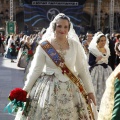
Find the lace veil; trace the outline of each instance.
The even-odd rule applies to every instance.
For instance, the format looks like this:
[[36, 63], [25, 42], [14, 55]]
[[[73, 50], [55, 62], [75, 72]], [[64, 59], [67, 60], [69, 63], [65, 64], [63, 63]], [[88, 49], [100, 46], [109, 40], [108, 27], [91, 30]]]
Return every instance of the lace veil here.
[[49, 40], [54, 38], [54, 27], [56, 22], [60, 17], [65, 16], [67, 19], [68, 17], [68, 20], [70, 24], [70, 29], [68, 33], [68, 37], [67, 35], [68, 39], [70, 39], [74, 40], [79, 41], [79, 39], [74, 29], [73, 30], [73, 25], [71, 21], [70, 22], [70, 18], [63, 13], [59, 13], [51, 22], [49, 26], [46, 31], [46, 33], [42, 36], [42, 40]]
[[[99, 32], [95, 33], [95, 34], [91, 42], [90, 43], [88, 48], [91, 53], [96, 56], [97, 52], [95, 55], [95, 49], [97, 48], [96, 45], [97, 47], [97, 42], [100, 37], [104, 35], [106, 37], [103, 33], [102, 32]], [[106, 42], [105, 47], [107, 51], [107, 54], [110, 55], [109, 44], [108, 46], [109, 42], [107, 38], [106, 38]]]
[[42, 37], [42, 41], [47, 40], [49, 40], [54, 39], [55, 35], [54, 36], [55, 31], [54, 33], [54, 27], [56, 23], [56, 22], [60, 17], [65, 16], [67, 19], [68, 17], [68, 20], [70, 24], [70, 28], [67, 36], [68, 40], [72, 40], [79, 42], [80, 45], [81, 52], [84, 54], [82, 54], [84, 58], [85, 57], [86, 60], [87, 58], [87, 57], [83, 48], [80, 42], [79, 41], [79, 38], [75, 31], [73, 27], [73, 25], [69, 17], [67, 16], [63, 13], [59, 13], [59, 14], [55, 16], [55, 17], [51, 22], [48, 28], [47, 28], [45, 33]]

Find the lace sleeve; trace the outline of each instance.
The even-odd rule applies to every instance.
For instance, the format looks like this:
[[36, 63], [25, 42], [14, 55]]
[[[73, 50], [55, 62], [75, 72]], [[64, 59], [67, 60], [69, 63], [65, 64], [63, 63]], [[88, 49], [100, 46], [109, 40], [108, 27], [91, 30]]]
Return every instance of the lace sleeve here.
[[76, 65], [75, 66], [78, 73], [81, 79], [82, 80], [86, 90], [88, 93], [93, 92], [94, 94], [94, 91], [92, 81], [89, 70], [89, 67], [87, 61], [85, 57], [85, 53], [80, 42], [79, 44], [78, 42], [77, 47], [77, 54], [76, 58], [77, 56], [76, 61]]

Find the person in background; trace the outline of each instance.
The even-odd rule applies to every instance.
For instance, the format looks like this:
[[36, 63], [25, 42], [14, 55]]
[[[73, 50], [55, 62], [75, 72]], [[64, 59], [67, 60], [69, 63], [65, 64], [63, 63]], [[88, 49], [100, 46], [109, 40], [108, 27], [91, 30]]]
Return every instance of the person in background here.
[[19, 37], [20, 43], [23, 39], [24, 34], [22, 32], [21, 34], [20, 32]]
[[12, 59], [17, 59], [17, 55], [15, 42], [14, 35], [10, 35], [10, 39], [9, 37], [7, 48], [5, 57], [12, 60], [10, 61], [13, 62], [15, 61]]
[[[56, 120], [93, 120], [92, 113], [92, 112], [87, 109], [88, 102], [86, 102], [85, 97], [82, 92], [72, 80], [73, 79], [65, 75], [69, 72], [67, 70], [61, 69], [53, 62], [49, 56], [44, 50], [41, 45], [46, 44], [46, 40], [51, 44], [61, 57], [64, 61], [65, 62], [61, 62], [60, 66], [62, 67], [66, 64], [70, 70], [70, 72], [71, 70], [78, 79], [78, 75], [79, 76], [79, 80], [78, 84], [82, 84], [84, 89], [87, 93], [88, 99], [86, 100], [93, 102], [94, 105], [96, 105], [93, 86], [91, 81], [91, 77], [87, 66], [87, 62], [85, 59], [85, 54], [82, 46], [77, 35], [74, 30], [71, 22], [69, 17], [62, 13], [59, 13], [53, 20], [50, 24], [50, 25], [47, 29], [45, 34], [43, 35], [39, 45], [37, 46], [35, 54], [30, 67], [29, 72], [27, 75], [27, 79], [23, 88], [23, 90], [28, 92], [30, 96], [29, 98], [31, 102], [28, 106], [28, 112], [26, 116], [22, 113], [21, 108], [17, 113], [15, 119], [16, 120], [29, 120], [27, 119], [34, 120], [49, 120], [47, 119]], [[96, 116], [95, 118], [96, 113], [95, 115], [94, 113], [95, 120], [97, 120]], [[55, 55], [54, 53], [50, 55]], [[66, 71], [67, 73], [64, 72]]]
[[86, 37], [85, 35], [81, 34], [80, 33], [79, 40], [81, 44], [85, 41]]
[[120, 35], [117, 35], [117, 40], [115, 44], [115, 48], [114, 46], [116, 56], [115, 57], [115, 66], [117, 66], [120, 62]]
[[28, 36], [24, 35], [23, 40], [22, 42], [21, 40], [21, 46], [20, 51], [18, 55], [20, 55], [18, 57], [18, 61], [17, 66], [21, 68], [26, 68], [26, 67], [28, 63], [28, 59], [27, 61], [28, 55], [28, 51], [31, 50], [31, 43], [30, 36]]
[[108, 63], [111, 67], [113, 71], [115, 68], [115, 56], [116, 58], [115, 52], [115, 48], [114, 50], [115, 45], [114, 41], [110, 38], [110, 34], [107, 34], [105, 35], [108, 40], [109, 44], [108, 42], [109, 46], [108, 44], [110, 51], [110, 56], [108, 62]]
[[0, 52], [2, 55], [3, 57], [4, 55], [5, 49], [2, 38], [1, 34], [0, 33]]
[[28, 63], [26, 67], [24, 76], [23, 81], [25, 82], [26, 81], [26, 77], [29, 71], [29, 69], [31, 65], [32, 60], [37, 47], [39, 44], [37, 41], [37, 36], [38, 38], [37, 33], [33, 38], [31, 42], [31, 55], [27, 55], [31, 57], [28, 57]]
[[20, 42], [20, 40], [19, 35], [16, 35], [15, 40], [16, 45], [19, 46]]
[[19, 48], [20, 48], [18, 53], [17, 60], [17, 66], [21, 68], [25, 68], [26, 64], [27, 64], [26, 59], [27, 57], [25, 56], [27, 56], [25, 51], [24, 53], [26, 39], [27, 37], [27, 35], [24, 35], [23, 38], [20, 43]]
[[90, 54], [89, 53], [89, 58], [88, 62], [90, 66], [90, 71], [92, 79], [93, 84], [97, 98], [97, 104], [98, 108], [97, 108], [99, 111], [99, 107], [101, 100], [103, 94], [106, 86], [105, 87], [106, 80], [111, 73], [112, 71], [111, 67], [108, 64], [108, 59], [110, 55], [110, 51], [109, 49], [108, 42], [105, 36], [102, 32], [97, 32], [94, 36], [89, 46], [89, 50]]
[[40, 36], [38, 36], [36, 35], [33, 39], [31, 45], [31, 49], [33, 53], [33, 54], [30, 58], [26, 67], [26, 68], [23, 81], [25, 82], [26, 81], [26, 77], [29, 71], [29, 69], [31, 65], [32, 60], [37, 47], [38, 46], [40, 41], [42, 38], [42, 37], [46, 31], [46, 29], [42, 29], [41, 34], [40, 32]]
[[39, 43], [42, 38], [43, 34], [47, 31], [46, 30], [44, 27], [41, 31], [42, 32], [38, 32], [38, 33], [37, 41], [35, 42]]
[[86, 35], [86, 40], [82, 41], [82, 44], [86, 54], [89, 59], [89, 52], [88, 48], [91, 41], [93, 37], [93, 33], [89, 31], [88, 31]]
[[9, 42], [10, 35], [8, 35], [6, 41], [6, 45], [8, 45], [8, 40]]

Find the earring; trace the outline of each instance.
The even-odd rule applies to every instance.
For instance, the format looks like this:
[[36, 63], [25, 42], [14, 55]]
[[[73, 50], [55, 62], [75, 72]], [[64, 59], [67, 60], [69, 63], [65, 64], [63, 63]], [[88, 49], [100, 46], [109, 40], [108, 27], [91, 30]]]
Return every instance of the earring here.
[[56, 31], [54, 31], [54, 37], [56, 40]]
[[66, 35], [66, 39], [68, 39], [68, 35]]

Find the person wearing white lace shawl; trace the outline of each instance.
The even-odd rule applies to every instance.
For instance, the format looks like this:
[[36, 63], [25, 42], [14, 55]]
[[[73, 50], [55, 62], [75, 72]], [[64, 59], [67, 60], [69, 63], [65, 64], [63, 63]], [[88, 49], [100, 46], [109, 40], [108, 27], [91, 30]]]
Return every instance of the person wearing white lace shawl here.
[[103, 93], [104, 93], [105, 87], [106, 85], [105, 84], [108, 77], [111, 73], [112, 71], [111, 67], [108, 64], [108, 59], [110, 55], [110, 51], [109, 49], [108, 42], [105, 36], [102, 32], [97, 32], [94, 36], [89, 46], [89, 53], [90, 51], [89, 58], [89, 62], [88, 60], [90, 67], [90, 71], [92, 79], [93, 84], [95, 91], [95, 93], [97, 97], [97, 107], [98, 107], [97, 109], [99, 110], [99, 107]]
[[[23, 90], [27, 91], [30, 95], [31, 103], [29, 107], [30, 108], [27, 117], [23, 115], [22, 116], [22, 111], [19, 110], [16, 115], [15, 120], [69, 120], [93, 120], [93, 118], [89, 118], [89, 114], [85, 100], [82, 95], [78, 88], [70, 79], [66, 74], [62, 74], [62, 72], [49, 57], [40, 45], [38, 45], [27, 76], [27, 79], [23, 88]], [[88, 100], [92, 101], [96, 106], [96, 101], [95, 99], [93, 86], [91, 81], [91, 77], [88, 69], [87, 62], [85, 58], [85, 54], [81, 44], [77, 35], [74, 30], [71, 22], [69, 17], [62, 13], [59, 13], [53, 20], [50, 24], [50, 25], [47, 29], [40, 42], [40, 44], [45, 41], [47, 40], [57, 51], [62, 57], [64, 59], [65, 63], [73, 73], [77, 76], [79, 75], [81, 80], [81, 84], [84, 84], [84, 87], [88, 94]], [[94, 108], [94, 114], [95, 120], [97, 120], [97, 113]]]

